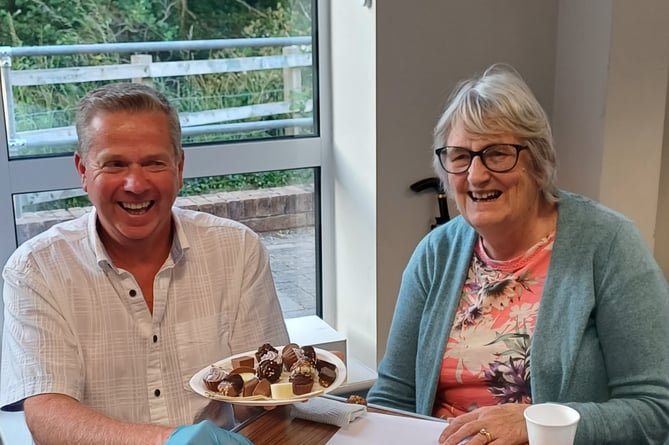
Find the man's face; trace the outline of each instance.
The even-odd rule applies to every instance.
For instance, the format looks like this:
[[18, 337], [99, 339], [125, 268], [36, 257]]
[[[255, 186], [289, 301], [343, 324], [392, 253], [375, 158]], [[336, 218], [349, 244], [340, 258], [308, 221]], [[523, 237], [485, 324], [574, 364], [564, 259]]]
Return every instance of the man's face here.
[[90, 125], [91, 143], [85, 160], [75, 153], [75, 165], [81, 177], [83, 187], [97, 211], [101, 239], [105, 244], [114, 243], [122, 247], [131, 247], [160, 245], [171, 240], [171, 208], [183, 183], [183, 156], [177, 157], [170, 136], [167, 116], [160, 112], [101, 112], [93, 118]]

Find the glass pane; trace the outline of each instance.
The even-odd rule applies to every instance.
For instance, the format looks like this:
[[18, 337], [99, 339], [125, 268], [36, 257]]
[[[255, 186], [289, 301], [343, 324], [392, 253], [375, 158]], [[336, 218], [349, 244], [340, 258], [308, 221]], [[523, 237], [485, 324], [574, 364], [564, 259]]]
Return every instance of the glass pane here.
[[118, 2], [100, 2], [92, 0], [50, 0], [47, 7], [41, 2], [9, 2], [0, 0], [0, 91], [5, 99], [10, 158], [71, 153], [75, 147], [76, 137], [72, 122], [77, 101], [91, 88], [109, 82], [131, 81], [150, 83], [169, 97], [181, 114], [185, 144], [208, 143], [267, 138], [313, 136], [318, 132], [314, 116], [314, 54], [312, 44], [315, 9], [313, 0], [269, 0], [255, 3], [254, 7], [235, 0], [208, 0], [169, 2], [158, 0]]
[[[272, 271], [285, 318], [317, 314], [317, 302], [316, 238], [318, 229], [315, 225], [316, 206], [314, 201], [315, 185], [313, 168], [248, 174], [186, 179], [185, 184], [176, 202], [176, 206], [202, 211], [242, 222], [258, 233], [270, 253]], [[75, 218], [90, 210], [90, 203], [82, 189], [65, 190], [15, 195], [16, 235], [19, 244], [58, 223]]]

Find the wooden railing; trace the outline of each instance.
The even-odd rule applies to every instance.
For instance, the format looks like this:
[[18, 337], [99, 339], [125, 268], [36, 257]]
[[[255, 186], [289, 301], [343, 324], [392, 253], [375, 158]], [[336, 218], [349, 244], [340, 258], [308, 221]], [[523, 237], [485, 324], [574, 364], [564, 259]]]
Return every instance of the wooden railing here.
[[[12, 87], [118, 80], [151, 81], [158, 78], [282, 69], [284, 74], [283, 101], [229, 108], [214, 109], [180, 114], [184, 136], [216, 132], [220, 133], [281, 128], [285, 128], [290, 132], [296, 128], [314, 125], [310, 117], [245, 123], [240, 120], [290, 114], [295, 110], [295, 93], [303, 90], [300, 68], [312, 66], [311, 37], [290, 37], [285, 38], [225, 39], [190, 41], [156, 42], [28, 47], [0, 47], [0, 92], [3, 96], [4, 112], [9, 141], [10, 157], [19, 156], [26, 148], [47, 145], [53, 146], [70, 145], [76, 142], [76, 134], [73, 126], [24, 131], [16, 131]], [[97, 53], [133, 53], [128, 64], [71, 67], [67, 68], [12, 70], [12, 59], [18, 57], [38, 57]], [[282, 47], [282, 55], [163, 62], [154, 60], [148, 53], [158, 51], [173, 51], [206, 50], [251, 47]], [[302, 114], [311, 114], [314, 100], [307, 100], [300, 108]]]

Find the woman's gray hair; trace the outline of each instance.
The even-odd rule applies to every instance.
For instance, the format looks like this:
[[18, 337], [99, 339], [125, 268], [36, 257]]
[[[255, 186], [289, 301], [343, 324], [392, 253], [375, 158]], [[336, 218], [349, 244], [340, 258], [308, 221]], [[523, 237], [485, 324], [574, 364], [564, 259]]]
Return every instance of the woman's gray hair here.
[[85, 162], [93, 137], [90, 128], [90, 124], [93, 118], [100, 112], [137, 112], [156, 111], [165, 113], [168, 119], [173, 148], [177, 159], [180, 159], [183, 153], [183, 148], [181, 144], [181, 128], [178, 113], [169, 101], [163, 94], [148, 86], [138, 83], [112, 83], [92, 90], [85, 95], [79, 103], [75, 120], [76, 129], [79, 143], [77, 151]]
[[[457, 124], [461, 124], [467, 132], [478, 135], [490, 136], [506, 134], [511, 134], [523, 140], [523, 144], [528, 145], [532, 161], [531, 174], [538, 182], [544, 198], [549, 203], [556, 202], [558, 197], [557, 178], [557, 163], [552, 131], [545, 112], [528, 86], [517, 71], [509, 65], [495, 64], [486, 69], [482, 75], [460, 82], [451, 95], [447, 105], [434, 130], [433, 150], [446, 145], [450, 133]], [[447, 193], [452, 194], [448, 185], [448, 175], [440, 165], [438, 158], [434, 155], [433, 164], [435, 171], [440, 178]]]

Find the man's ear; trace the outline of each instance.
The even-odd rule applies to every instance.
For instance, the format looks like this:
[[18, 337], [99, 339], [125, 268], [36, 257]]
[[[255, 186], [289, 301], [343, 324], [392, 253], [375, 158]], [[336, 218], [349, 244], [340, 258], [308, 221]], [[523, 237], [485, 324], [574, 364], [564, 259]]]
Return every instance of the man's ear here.
[[178, 163], [178, 172], [180, 184], [179, 182], [179, 188], [182, 188], [184, 183], [183, 178], [183, 172], [185, 157], [185, 152], [182, 148], [181, 153], [181, 157], [179, 162]]
[[74, 152], [74, 159], [75, 167], [77, 171], [80, 176], [83, 190], [86, 192], [86, 183], [85, 178], [86, 170], [86, 166], [79, 152]]

